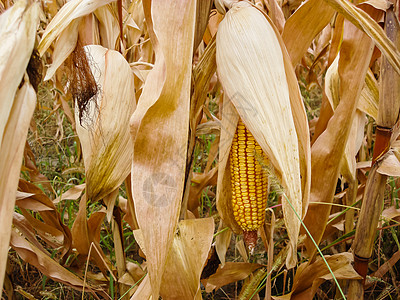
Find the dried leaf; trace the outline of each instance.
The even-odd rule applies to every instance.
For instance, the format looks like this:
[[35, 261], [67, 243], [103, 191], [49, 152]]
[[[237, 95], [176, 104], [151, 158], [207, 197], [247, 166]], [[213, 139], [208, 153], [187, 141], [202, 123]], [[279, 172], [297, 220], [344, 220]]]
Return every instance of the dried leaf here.
[[214, 222], [213, 218], [200, 219], [184, 220], [180, 222], [178, 226], [179, 230], [175, 237], [167, 259], [165, 270], [161, 284], [160, 295], [165, 299], [196, 299], [201, 298], [200, 281], [200, 276], [208, 255], [213, 237], [214, 227]]
[[[335, 12], [325, 1], [315, 0], [310, 0], [305, 2], [297, 9], [295, 13], [290, 16], [286, 22], [282, 36], [293, 65], [297, 64], [307, 51], [316, 35], [330, 22], [333, 17]], [[300, 38], [302, 42], [298, 42]]]
[[391, 149], [384, 156], [382, 159], [382, 162], [377, 171], [379, 173], [383, 175], [391, 176], [400, 177], [400, 162], [398, 158]]
[[39, 5], [36, 3], [30, 6], [26, 0], [19, 0], [12, 7], [0, 15], [0, 38], [1, 42], [0, 47], [0, 114], [0, 149], [3, 141], [4, 131], [12, 109], [14, 97], [23, 77], [33, 50], [36, 34], [36, 29], [39, 19]]
[[[339, 67], [340, 81], [340, 102], [333, 116], [330, 120], [326, 129], [318, 138], [313, 145], [312, 150], [312, 178], [310, 202], [318, 201], [332, 203], [339, 172], [340, 161], [343, 155], [350, 131], [351, 123], [353, 119], [372, 53], [373, 49], [373, 44], [367, 36], [353, 25], [345, 20], [343, 40], [340, 53]], [[330, 211], [329, 205], [321, 205], [315, 204], [310, 206], [304, 221], [311, 234], [318, 244], [323, 234]], [[315, 246], [308, 237], [305, 243], [308, 251], [315, 251]], [[375, 11], [370, 12], [375, 16], [379, 16], [381, 12]], [[341, 140], [341, 144], [336, 142]]]
[[[41, 272], [50, 278], [56, 281], [64, 284], [70, 286], [75, 289], [81, 291], [84, 284], [82, 280], [71, 272], [66, 269], [52, 259], [51, 257], [44, 253], [38, 248], [34, 245], [29, 242], [19, 235], [15, 229], [12, 230], [10, 243], [13, 248], [24, 261], [34, 266]], [[96, 296], [95, 291], [101, 292], [98, 288], [91, 287], [87, 282], [84, 288], [91, 292], [97, 299], [100, 299]], [[103, 295], [107, 294], [104, 291]]]
[[[325, 281], [332, 279], [332, 276], [324, 262], [320, 257], [315, 262], [310, 264], [307, 262], [300, 265], [297, 270], [293, 282], [293, 287], [290, 295], [288, 295], [281, 297], [272, 297], [275, 299], [290, 299], [294, 300], [307, 299], [312, 299], [319, 286]], [[337, 279], [361, 279], [357, 272], [352, 268], [353, 254], [347, 252], [341, 253], [330, 256], [324, 256], [334, 274]]]
[[259, 264], [248, 263], [242, 262], [226, 262], [223, 268], [220, 264], [216, 273], [212, 275], [206, 280], [202, 281], [206, 288], [206, 292], [209, 293], [213, 291], [213, 290], [217, 290], [223, 286], [236, 281], [242, 280], [249, 276], [252, 272], [263, 266]]
[[157, 299], [169, 249], [173, 241], [173, 235], [178, 219], [184, 184], [189, 120], [189, 107], [191, 83], [193, 41], [195, 26], [195, 12], [196, 6], [194, 1], [175, 1], [173, 6], [169, 2], [157, 0], [143, 3], [150, 38], [155, 51], [155, 64], [147, 78], [136, 110], [132, 116], [130, 124], [133, 141], [132, 192], [134, 196], [136, 214], [138, 223], [143, 233], [148, 265], [147, 266], [151, 284], [153, 298]]
[[41, 56], [43, 56], [44, 52], [49, 48], [53, 41], [60, 37], [63, 31], [69, 26], [72, 21], [89, 14], [93, 12], [98, 8], [116, 0], [100, 0], [96, 1], [86, 0], [73, 0], [66, 3], [58, 12], [47, 26], [44, 32], [41, 40], [38, 46], [38, 50]]
[[86, 186], [86, 184], [82, 184], [80, 185], [76, 185], [69, 189], [69, 190], [62, 194], [53, 201], [54, 204], [61, 202], [59, 201], [68, 200], [77, 200], [82, 194], [82, 193]]
[[[7, 122], [0, 138], [3, 142], [0, 148], [0, 224], [2, 231], [0, 242], [0, 286], [2, 286], [6, 267], [8, 249], [15, 199], [25, 143], [28, 131], [30, 120], [34, 112], [36, 101], [36, 94], [33, 88], [28, 81], [28, 76], [25, 76], [25, 82], [22, 87], [18, 90], [14, 100], [10, 112], [6, 117]], [[35, 3], [28, 11], [28, 15], [22, 17], [24, 18], [37, 17], [38, 13], [37, 7]], [[0, 97], [1, 101], [6, 100]]]
[[[231, 240], [232, 233], [231, 229], [226, 227], [226, 226], [221, 219], [217, 232], [220, 234], [216, 235], [215, 248], [222, 267], [225, 265], [225, 258], [227, 250], [229, 247]], [[222, 229], [224, 231], [220, 233], [219, 233]]]
[[[384, 31], [374, 19], [364, 11], [357, 7], [353, 4], [348, 1], [344, 0], [324, 0], [336, 10], [340, 13], [344, 15], [345, 18], [351, 22], [358, 28], [363, 31], [374, 41], [376, 45], [381, 51], [385, 56], [398, 74], [400, 74], [400, 54], [393, 42], [388, 38]], [[371, 9], [375, 9], [377, 11], [383, 12], [379, 7], [377, 8], [370, 6]], [[383, 16], [381, 15], [377, 18], [378, 20]]]

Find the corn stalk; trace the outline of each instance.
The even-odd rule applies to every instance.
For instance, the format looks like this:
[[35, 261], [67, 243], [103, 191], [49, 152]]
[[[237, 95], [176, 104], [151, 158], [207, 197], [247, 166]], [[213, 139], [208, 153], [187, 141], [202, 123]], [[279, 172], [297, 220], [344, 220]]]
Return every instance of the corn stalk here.
[[[355, 239], [353, 244], [355, 265], [356, 271], [363, 277], [363, 281], [352, 281], [349, 290], [349, 299], [361, 299], [363, 296], [363, 287], [368, 269], [368, 264], [372, 254], [376, 230], [383, 206], [385, 186], [386, 186], [387, 176], [379, 173], [378, 169], [384, 155], [390, 148], [393, 127], [397, 122], [399, 114], [400, 102], [398, 97], [400, 89], [400, 77], [388, 62], [386, 58], [382, 57], [381, 74], [380, 97], [377, 122], [376, 137], [372, 168], [369, 174], [359, 219], [356, 230]], [[399, 21], [394, 11], [398, 11], [398, 1], [395, 7], [390, 8], [386, 13], [385, 30], [388, 37], [399, 47]]]

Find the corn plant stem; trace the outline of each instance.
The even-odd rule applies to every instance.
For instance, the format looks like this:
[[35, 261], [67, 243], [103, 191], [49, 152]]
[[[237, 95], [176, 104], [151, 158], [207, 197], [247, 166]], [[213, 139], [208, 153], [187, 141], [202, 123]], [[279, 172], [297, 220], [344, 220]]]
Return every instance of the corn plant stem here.
[[384, 194], [387, 176], [377, 173], [378, 164], [374, 164], [371, 170], [367, 180], [363, 203], [358, 221], [354, 240], [353, 244], [355, 265], [355, 269], [364, 279], [362, 282], [358, 280], [352, 280], [349, 290], [349, 296], [353, 299], [358, 299], [362, 289], [367, 273], [369, 260], [372, 254], [376, 231], [383, 205], [384, 199]]
[[[363, 294], [365, 280], [368, 270], [369, 261], [373, 251], [376, 231], [381, 213], [384, 203], [384, 195], [388, 176], [377, 173], [381, 159], [390, 147], [393, 126], [396, 124], [399, 115], [400, 103], [398, 96], [400, 89], [400, 77], [393, 66], [389, 62], [389, 57], [383, 57], [381, 63], [379, 99], [378, 115], [376, 121], [377, 125], [376, 130], [376, 135], [373, 154], [372, 167], [366, 185], [363, 202], [356, 231], [353, 247], [354, 251], [355, 269], [363, 278], [362, 282], [354, 280], [351, 281], [349, 292], [350, 299], [359, 299]], [[396, 51], [400, 46], [399, 32], [400, 28], [399, 20], [392, 6], [386, 11], [385, 24], [385, 31], [387, 39], [393, 41]], [[395, 9], [398, 9], [399, 1], [395, 1]]]
[[290, 206], [294, 212], [296, 216], [300, 221], [305, 230], [309, 236], [311, 240], [315, 246], [321, 257], [326, 265], [334, 280], [338, 288], [343, 299], [347, 299], [346, 298], [334, 274], [328, 263], [325, 258], [311, 234], [308, 229], [303, 222], [301, 218], [296, 211], [293, 206], [291, 202], [288, 198], [284, 192], [283, 195], [288, 202]]
[[[345, 201], [346, 205], [353, 206], [357, 203], [356, 199], [357, 195], [358, 185], [358, 181], [355, 174], [356, 174], [356, 170], [354, 168], [354, 175], [355, 175], [353, 179], [349, 184], [348, 193], [346, 194]], [[345, 215], [345, 221], [344, 226], [345, 234], [352, 231], [354, 227], [354, 219], [355, 211], [353, 210], [346, 210]]]

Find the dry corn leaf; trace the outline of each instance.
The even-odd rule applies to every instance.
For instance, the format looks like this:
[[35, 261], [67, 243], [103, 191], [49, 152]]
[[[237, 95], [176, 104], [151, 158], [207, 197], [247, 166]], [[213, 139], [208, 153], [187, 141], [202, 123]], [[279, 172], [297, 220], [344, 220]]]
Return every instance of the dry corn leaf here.
[[[278, 39], [279, 34], [267, 18], [260, 12], [249, 4], [242, 1], [233, 5], [219, 26], [217, 37], [217, 63], [218, 75], [226, 93], [234, 105], [243, 122], [257, 141], [273, 165], [268, 167], [275, 178], [280, 182], [294, 209], [298, 215], [302, 216], [302, 187], [300, 167], [301, 162], [297, 132], [292, 111], [291, 95], [287, 80], [285, 68], [289, 67], [284, 61], [284, 51]], [[291, 249], [287, 259], [287, 265], [292, 268], [296, 262], [296, 252], [300, 221], [287, 201], [283, 200], [283, 204], [286, 226], [290, 240]], [[307, 123], [300, 122], [303, 128], [307, 128]], [[228, 155], [220, 150], [220, 156]], [[245, 30], [252, 27], [251, 31]], [[221, 133], [221, 143], [223, 138]]]
[[101, 39], [101, 45], [111, 50], [116, 50], [117, 42], [120, 32], [118, 21], [116, 18], [116, 14], [113, 13], [113, 8], [111, 4], [109, 4], [98, 8], [94, 13], [98, 20], [99, 24], [99, 31]]
[[72, 21], [60, 34], [58, 38], [55, 43], [52, 58], [52, 63], [46, 72], [45, 76], [44, 81], [51, 79], [57, 70], [63, 63], [67, 58], [73, 51], [75, 49], [78, 38], [78, 30], [81, 20], [81, 18]]
[[374, 76], [371, 70], [368, 70], [367, 75], [365, 81], [365, 85], [361, 93], [360, 99], [358, 105], [358, 109], [362, 111], [370, 116], [376, 121], [378, 115], [379, 97], [379, 90], [377, 81]]
[[22, 215], [18, 213], [14, 212], [13, 215], [13, 224], [15, 227], [20, 233], [23, 236], [30, 242], [33, 244], [42, 251], [42, 252], [47, 253], [47, 251], [44, 247], [36, 238], [36, 233], [34, 228], [30, 222]]
[[393, 219], [400, 216], [400, 208], [398, 209], [395, 208], [395, 206], [392, 206], [383, 210], [381, 216], [384, 218], [388, 220]]
[[[16, 194], [22, 161], [25, 142], [27, 136], [30, 120], [33, 114], [36, 103], [36, 94], [33, 88], [28, 81], [28, 76], [25, 76], [25, 82], [15, 96], [15, 100], [2, 98], [1, 101], [8, 100], [13, 102], [9, 115], [6, 116], [7, 122], [5, 125], [4, 132], [0, 137], [2, 141], [0, 161], [0, 226], [2, 230], [0, 241], [0, 287], [3, 283], [7, 259], [8, 248], [11, 231], [11, 224], [12, 220]], [[34, 18], [38, 11], [35, 3], [28, 11], [28, 14], [22, 18]], [[14, 57], [13, 60], [19, 60]]]
[[286, 21], [281, 7], [277, 0], [265, 0], [263, 1], [268, 8], [269, 5], [269, 15], [274, 24], [278, 30], [281, 35], [283, 31]]
[[[373, 42], [362, 32], [346, 20], [344, 26], [344, 31], [343, 40], [340, 53], [339, 68], [340, 82], [340, 102], [335, 111], [334, 115], [330, 120], [326, 129], [318, 138], [312, 146], [312, 177], [310, 201], [332, 203], [339, 173], [340, 161], [343, 155], [349, 134], [352, 121], [354, 117], [358, 101], [364, 82], [373, 49]], [[330, 206], [314, 204], [310, 205], [306, 216], [304, 222], [311, 234], [318, 244], [323, 234], [330, 212]], [[305, 243], [308, 251], [315, 253], [315, 246], [308, 237]], [[381, 12], [371, 8], [370, 11], [375, 17], [379, 17]], [[341, 144], [336, 142], [341, 140]]]
[[44, 80], [49, 80], [54, 74], [58, 68], [72, 52], [75, 48], [78, 36], [78, 29], [83, 17], [94, 12], [96, 9], [116, 0], [100, 0], [96, 1], [82, 0], [73, 0], [66, 3], [58, 12], [47, 26], [44, 32], [41, 40], [38, 46], [38, 50], [41, 57], [57, 38], [53, 55], [53, 63], [47, 71], [46, 75]]
[[[318, 288], [324, 281], [332, 279], [332, 276], [325, 263], [320, 257], [314, 263], [308, 264], [307, 262], [300, 265], [297, 270], [293, 282], [293, 287], [290, 294], [280, 297], [273, 297], [273, 299], [282, 299], [301, 300], [312, 299]], [[353, 254], [346, 252], [345, 253], [341, 253], [330, 256], [324, 256], [334, 274], [337, 279], [361, 279], [357, 272], [352, 268]]]
[[205, 0], [201, 1], [196, 1], [197, 3], [196, 14], [196, 25], [195, 32], [194, 47], [193, 51], [195, 52], [197, 49], [200, 43], [203, 39], [204, 33], [208, 24], [210, 13], [211, 8], [214, 1], [210, 0]]
[[[77, 251], [80, 255], [86, 256], [90, 253], [91, 254], [90, 258], [94, 260], [104, 275], [107, 276], [107, 265], [111, 265], [111, 264], [103, 252], [100, 247], [100, 227], [104, 219], [105, 215], [105, 211], [99, 211], [92, 214], [88, 220], [87, 215], [86, 208], [87, 202], [86, 193], [81, 199], [79, 205], [79, 210], [74, 221], [73, 225], [71, 229], [73, 246]], [[91, 247], [96, 247], [97, 251], [93, 249], [91, 251]]]
[[194, 37], [196, 5], [194, 1], [174, 1], [173, 5], [169, 2], [157, 0], [143, 3], [150, 38], [155, 51], [156, 60], [154, 67], [147, 77], [137, 108], [131, 119], [131, 130], [133, 141], [132, 188], [138, 224], [143, 233], [146, 251], [148, 273], [150, 278], [153, 298], [157, 300], [169, 249], [173, 241], [173, 235], [177, 224], [184, 185], [189, 119], [189, 109], [191, 82], [193, 42]]
[[96, 1], [86, 0], [73, 0], [66, 3], [58, 12], [51, 21], [46, 28], [44, 32], [41, 40], [38, 46], [38, 51], [42, 57], [44, 53], [50, 46], [61, 34], [69, 26], [72, 21], [89, 14], [94, 12], [98, 8], [116, 0], [100, 0]]
[[307, 51], [316, 35], [329, 23], [335, 14], [335, 10], [330, 7], [325, 1], [315, 0], [310, 0], [305, 2], [290, 16], [286, 22], [282, 36], [293, 65], [297, 64]]
[[0, 47], [0, 128], [0, 149], [2, 145], [4, 132], [14, 101], [13, 101], [18, 87], [22, 80], [30, 58], [32, 53], [36, 35], [36, 30], [38, 22], [39, 10], [38, 4], [28, 5], [28, 1], [20, 0], [15, 3], [12, 7], [0, 15], [0, 38], [1, 42]]
[[207, 279], [202, 280], [203, 285], [206, 287], [206, 292], [209, 293], [213, 291], [213, 290], [217, 290], [223, 286], [236, 281], [242, 280], [246, 278], [254, 271], [259, 268], [263, 266], [259, 264], [242, 262], [226, 262], [224, 266], [219, 266], [215, 274], [212, 275]]
[[207, 172], [208, 173], [203, 173], [199, 174], [197, 173], [193, 175], [192, 184], [196, 184], [190, 187], [188, 203], [187, 208], [188, 206], [188, 210], [192, 211], [195, 214], [200, 204], [200, 198], [201, 194], [205, 187], [212, 185], [216, 185], [217, 181], [217, 175], [218, 167], [214, 167], [214, 168]]
[[216, 251], [222, 267], [226, 264], [225, 263], [226, 253], [229, 247], [231, 241], [232, 233], [231, 229], [225, 225], [223, 221], [221, 219], [220, 222], [217, 232], [218, 233], [216, 237], [215, 246]]
[[[78, 121], [76, 129], [81, 142], [86, 174], [86, 186], [88, 198], [94, 201], [101, 199], [119, 187], [130, 171], [132, 151], [132, 145], [128, 125], [130, 116], [133, 112], [136, 106], [133, 75], [128, 64], [121, 54], [113, 50], [108, 50], [101, 46], [94, 45], [84, 47], [90, 58], [91, 70], [99, 87], [100, 91], [93, 99], [97, 103], [90, 103], [88, 115], [82, 122], [82, 126]], [[75, 109], [76, 119], [78, 119], [79, 109]]]
[[[362, 144], [364, 136], [364, 129], [366, 121], [365, 114], [357, 109], [353, 118], [349, 135], [346, 145], [343, 157], [340, 164], [340, 173], [345, 177], [348, 182], [354, 182], [356, 175], [356, 156]], [[340, 80], [338, 71], [339, 61], [339, 57], [338, 55], [326, 72], [325, 81], [325, 93], [333, 111], [336, 109], [340, 101], [339, 92], [340, 94]], [[364, 85], [363, 91], [366, 87]], [[360, 104], [362, 97], [360, 97]]]
[[[43, 252], [33, 244], [28, 241], [21, 236], [19, 234], [15, 228], [12, 231], [10, 243], [13, 248], [24, 261], [34, 266], [41, 272], [45, 275], [54, 280], [62, 283], [66, 285], [70, 286], [75, 289], [81, 291], [85, 283], [78, 277], [71, 272], [66, 269], [56, 262], [47, 254]], [[95, 292], [101, 292], [101, 290], [97, 288], [91, 286], [86, 282], [85, 286], [85, 290], [89, 291], [99, 300]], [[102, 292], [103, 296], [107, 296], [105, 292]]]
[[211, 246], [214, 230], [214, 218], [205, 218], [203, 219], [182, 220], [178, 226], [178, 234], [176, 234], [167, 259], [160, 290], [160, 294], [163, 299], [202, 299], [200, 287], [200, 276]]
[[[17, 199], [16, 203], [19, 207], [26, 220], [34, 227], [37, 233], [50, 247], [55, 248], [60, 252], [61, 259], [70, 253], [72, 244], [72, 239], [70, 229], [63, 222], [54, 204], [44, 193], [41, 189], [32, 183], [20, 179], [18, 189], [21, 191], [17, 193]], [[31, 213], [25, 209], [30, 209], [36, 212], [40, 218], [34, 218]], [[22, 196], [18, 200], [18, 194]]]
[[76, 185], [71, 188], [65, 192], [63, 193], [52, 202], [55, 204], [56, 204], [64, 200], [77, 200], [82, 194], [82, 193], [86, 186], [86, 184], [82, 184], [80, 185]]
[[132, 296], [130, 299], [131, 300], [148, 300], [152, 299], [152, 291], [149, 276], [147, 275], [140, 283], [137, 290], [136, 291]]
[[[382, 28], [375, 20], [379, 20], [383, 17], [380, 15], [377, 19], [373, 18], [360, 8], [356, 6], [350, 2], [345, 0], [324, 0], [347, 19], [351, 22], [358, 28], [363, 31], [374, 41], [376, 45], [381, 51], [385, 56], [398, 74], [400, 74], [400, 54], [396, 47], [393, 43], [387, 36]], [[369, 5], [367, 1], [365, 4], [363, 2], [361, 5], [369, 6], [373, 9], [375, 9], [378, 11], [384, 12], [383, 7], [375, 5], [376, 7]]]
[[382, 159], [382, 162], [379, 167], [377, 171], [379, 173], [383, 175], [391, 176], [400, 177], [400, 163], [399, 159], [395, 154], [393, 150], [389, 150], [384, 156]]

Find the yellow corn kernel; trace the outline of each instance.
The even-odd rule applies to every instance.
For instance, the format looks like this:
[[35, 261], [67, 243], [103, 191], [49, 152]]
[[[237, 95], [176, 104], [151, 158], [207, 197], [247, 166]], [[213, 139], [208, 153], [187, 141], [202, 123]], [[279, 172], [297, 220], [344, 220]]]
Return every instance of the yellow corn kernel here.
[[255, 140], [253, 136], [240, 119], [233, 139], [230, 155], [231, 181], [232, 189], [232, 204], [235, 220], [244, 231], [255, 231], [263, 224], [265, 216], [265, 210], [267, 203], [268, 194], [267, 190], [267, 175], [260, 164], [260, 159], [267, 160], [261, 148]]

